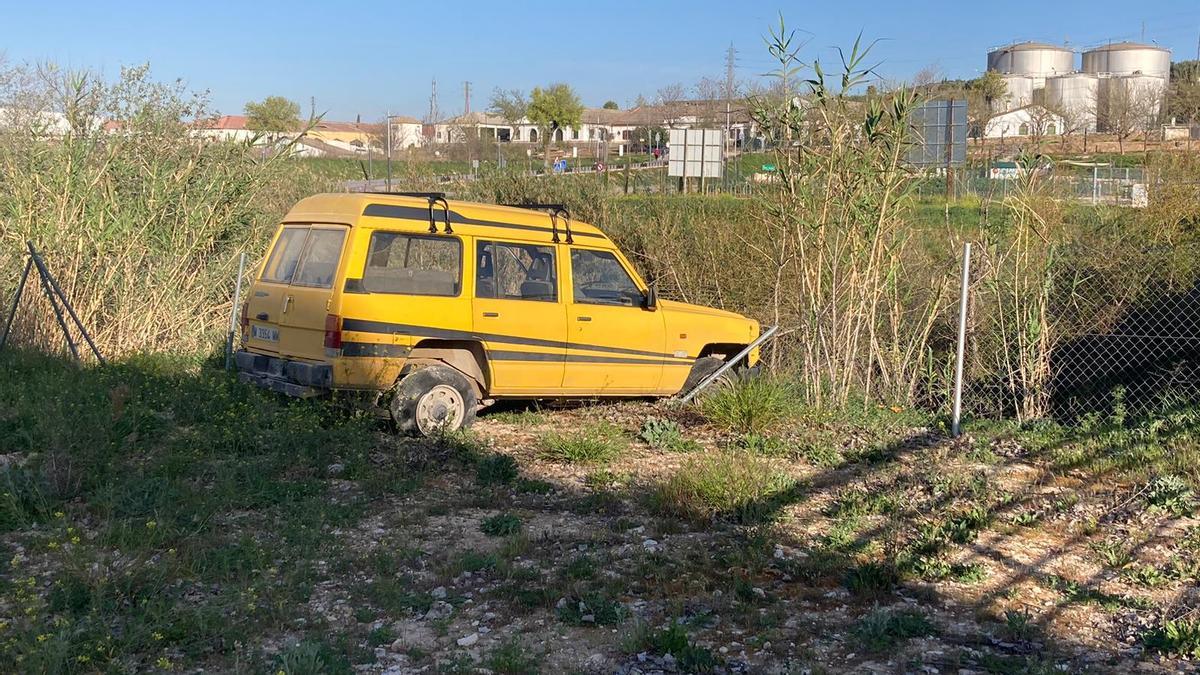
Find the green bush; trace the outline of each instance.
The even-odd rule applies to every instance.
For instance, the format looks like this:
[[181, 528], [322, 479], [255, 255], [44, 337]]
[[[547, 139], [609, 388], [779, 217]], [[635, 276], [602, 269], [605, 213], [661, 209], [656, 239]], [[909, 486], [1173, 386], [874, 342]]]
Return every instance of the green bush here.
[[936, 634], [936, 629], [921, 612], [909, 609], [893, 610], [876, 609], [858, 622], [853, 631], [854, 636], [859, 640], [861, 645], [869, 651], [878, 653], [892, 649], [899, 643], [914, 637], [922, 637]]
[[699, 406], [703, 414], [716, 426], [741, 434], [760, 434], [775, 425], [795, 415], [799, 409], [798, 392], [789, 384], [783, 380], [771, 377], [757, 377], [736, 381], [732, 385], [707, 394], [701, 400]]
[[732, 450], [721, 450], [691, 457], [667, 480], [659, 486], [656, 497], [657, 506], [665, 512], [697, 520], [704, 520], [716, 517], [743, 523], [758, 522], [772, 517], [786, 500], [792, 497], [797, 487], [795, 481], [775, 468], [769, 461], [742, 451]]
[[582, 464], [603, 464], [622, 454], [627, 447], [627, 441], [619, 429], [608, 423], [600, 423], [590, 425], [575, 433], [552, 432], [541, 437], [541, 456], [558, 462]]
[[510, 513], [501, 513], [483, 520], [481, 524], [481, 531], [491, 536], [507, 536], [515, 534], [521, 531], [522, 527], [522, 520], [517, 516]]

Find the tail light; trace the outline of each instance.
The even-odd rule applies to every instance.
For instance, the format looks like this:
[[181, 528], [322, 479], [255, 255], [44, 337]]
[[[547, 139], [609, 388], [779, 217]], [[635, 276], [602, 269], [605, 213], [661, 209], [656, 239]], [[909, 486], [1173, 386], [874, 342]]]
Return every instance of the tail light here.
[[249, 302], [247, 301], [242, 304], [240, 312], [240, 327], [242, 332], [245, 333], [248, 331], [250, 323], [248, 309]]
[[334, 314], [327, 314], [325, 321], [324, 346], [327, 349], [341, 349], [342, 345], [342, 324], [341, 317]]

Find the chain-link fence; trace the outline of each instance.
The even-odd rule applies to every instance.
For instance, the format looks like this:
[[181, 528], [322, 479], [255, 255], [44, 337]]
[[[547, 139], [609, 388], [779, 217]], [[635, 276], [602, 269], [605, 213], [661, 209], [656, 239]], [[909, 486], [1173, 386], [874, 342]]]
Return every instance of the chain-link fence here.
[[[1200, 402], [1200, 283], [1193, 274], [1177, 272], [1168, 262], [1190, 256], [1174, 250], [1140, 256], [1141, 261], [1161, 261], [1152, 265], [1107, 264], [1105, 260], [1070, 259], [1061, 252], [1020, 251], [1010, 242], [1003, 247], [976, 245], [971, 266], [965, 344], [963, 408], [965, 416], [1026, 419], [1049, 418], [1073, 424], [1090, 416], [1117, 418], [1148, 413], [1185, 402]], [[1104, 251], [1088, 251], [1089, 255], [1102, 256]]]

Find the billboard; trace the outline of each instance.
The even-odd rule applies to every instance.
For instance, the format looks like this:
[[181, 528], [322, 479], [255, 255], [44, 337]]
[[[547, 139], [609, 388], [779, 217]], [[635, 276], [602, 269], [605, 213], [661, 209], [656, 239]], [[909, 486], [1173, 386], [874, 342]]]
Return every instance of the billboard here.
[[724, 131], [711, 129], [670, 129], [668, 141], [668, 176], [691, 178], [719, 178], [723, 176], [724, 154]]
[[932, 167], [961, 166], [965, 164], [968, 126], [967, 117], [967, 102], [963, 100], [936, 100], [927, 102], [915, 109], [910, 119], [910, 146], [905, 157], [909, 164], [916, 167]]

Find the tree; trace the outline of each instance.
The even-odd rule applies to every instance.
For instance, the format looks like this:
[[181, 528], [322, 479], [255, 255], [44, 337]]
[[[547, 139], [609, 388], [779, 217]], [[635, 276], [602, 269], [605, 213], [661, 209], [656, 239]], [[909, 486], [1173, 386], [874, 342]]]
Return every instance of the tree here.
[[504, 90], [497, 88], [493, 93], [490, 103], [490, 110], [502, 117], [512, 127], [515, 133], [527, 117], [530, 104], [524, 93], [518, 89]]
[[1171, 89], [1169, 93], [1168, 108], [1168, 114], [1180, 120], [1195, 123], [1200, 123], [1200, 59], [1173, 63], [1171, 67]]
[[247, 117], [247, 129], [263, 133], [273, 140], [281, 133], [297, 130], [300, 123], [300, 109], [298, 104], [280, 96], [269, 96], [260, 102], [249, 102], [245, 104], [244, 111]]
[[660, 88], [656, 93], [654, 101], [654, 105], [661, 108], [664, 115], [670, 123], [682, 115], [682, 111], [683, 103], [686, 99], [686, 91], [683, 85], [679, 83], [673, 83]]
[[620, 110], [619, 105], [616, 101], [612, 100], [608, 100], [603, 104], [602, 108], [609, 110]]
[[550, 164], [549, 151], [556, 131], [566, 128], [579, 129], [582, 120], [583, 106], [579, 98], [570, 86], [564, 83], [554, 83], [545, 88], [535, 87], [531, 93], [527, 114], [529, 121], [538, 127], [544, 146], [544, 159], [546, 166]]
[[1146, 85], [1141, 85], [1119, 78], [1114, 78], [1109, 81], [1108, 94], [1102, 102], [1099, 118], [1099, 122], [1105, 130], [1117, 137], [1120, 153], [1124, 155], [1124, 142], [1138, 131], [1148, 132], [1157, 122], [1162, 109], [1162, 96], [1156, 88]]

